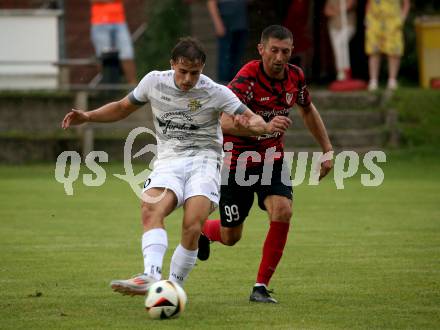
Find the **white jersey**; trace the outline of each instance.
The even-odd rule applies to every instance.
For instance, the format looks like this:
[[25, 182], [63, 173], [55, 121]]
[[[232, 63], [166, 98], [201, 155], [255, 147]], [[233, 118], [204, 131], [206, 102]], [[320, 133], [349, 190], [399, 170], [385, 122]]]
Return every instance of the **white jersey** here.
[[219, 157], [222, 153], [223, 137], [220, 124], [220, 113], [224, 112], [231, 115], [243, 113], [246, 108], [235, 95], [235, 94], [226, 87], [216, 83], [206, 76], [202, 74], [194, 87], [188, 91], [182, 91], [175, 85], [174, 76], [174, 70], [166, 71], [153, 71], [147, 74], [129, 96], [131, 102], [135, 104], [144, 104], [150, 102], [153, 114], [154, 123], [158, 140], [158, 159], [195, 155], [205, 151], [212, 152]]

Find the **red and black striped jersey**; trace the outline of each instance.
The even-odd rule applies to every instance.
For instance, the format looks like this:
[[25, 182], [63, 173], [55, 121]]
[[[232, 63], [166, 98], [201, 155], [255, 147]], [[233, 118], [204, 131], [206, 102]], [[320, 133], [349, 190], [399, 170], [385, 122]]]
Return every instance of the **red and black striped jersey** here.
[[[311, 98], [305, 82], [305, 78], [302, 70], [298, 66], [287, 64], [285, 70], [285, 75], [283, 79], [273, 79], [268, 76], [263, 69], [263, 64], [261, 60], [255, 60], [249, 62], [243, 66], [228, 86], [239, 98], [242, 102], [248, 106], [252, 111], [261, 116], [268, 122], [275, 116], [288, 116], [291, 109], [295, 103], [303, 107], [308, 106], [311, 102]], [[224, 143], [233, 142], [232, 158], [229, 164], [233, 170], [236, 166], [238, 156], [245, 151], [257, 151], [261, 156], [261, 161], [264, 161], [266, 149], [275, 147], [277, 152], [281, 152], [281, 156], [277, 158], [283, 158], [283, 134], [276, 133], [274, 134], [268, 134], [256, 137], [242, 137], [224, 134]], [[247, 166], [258, 165], [260, 163], [250, 163], [248, 160]], [[225, 163], [229, 163], [228, 159]]]

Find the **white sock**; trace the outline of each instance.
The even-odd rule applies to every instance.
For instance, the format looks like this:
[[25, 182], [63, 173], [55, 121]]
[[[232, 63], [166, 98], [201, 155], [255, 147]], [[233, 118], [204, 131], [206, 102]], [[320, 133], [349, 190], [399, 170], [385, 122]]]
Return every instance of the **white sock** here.
[[370, 79], [369, 83], [368, 88], [370, 91], [374, 91], [378, 89], [378, 83], [377, 79]]
[[144, 259], [144, 273], [149, 276], [157, 280], [161, 279], [163, 259], [168, 245], [167, 238], [167, 234], [165, 230], [161, 228], [156, 228], [148, 231], [143, 234], [142, 239], [142, 251]]
[[389, 80], [388, 78], [387, 88], [390, 89], [394, 90], [397, 89], [397, 80], [395, 79], [390, 78]]
[[345, 80], [346, 76], [345, 78], [345, 73], [342, 69], [341, 71], [338, 71], [337, 76], [337, 80], [340, 81]]
[[261, 286], [265, 287], [267, 290], [267, 288], [266, 284], [262, 283], [255, 283], [254, 287]]
[[172, 257], [170, 267], [170, 271], [169, 280], [176, 282], [183, 287], [183, 284], [196, 262], [197, 257], [198, 249], [194, 250], [188, 250], [184, 248], [180, 243], [176, 248]]

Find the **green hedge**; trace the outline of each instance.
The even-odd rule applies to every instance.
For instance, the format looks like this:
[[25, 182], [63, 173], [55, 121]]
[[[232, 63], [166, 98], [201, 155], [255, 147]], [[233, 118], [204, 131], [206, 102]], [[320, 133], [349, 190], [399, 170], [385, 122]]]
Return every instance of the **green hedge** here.
[[411, 146], [421, 146], [440, 147], [440, 90], [413, 88], [402, 88], [397, 91], [391, 101], [391, 105], [397, 109], [399, 114], [399, 127], [404, 145]]
[[149, 71], [156, 70], [165, 70], [170, 68], [169, 59], [170, 61], [170, 51], [180, 37], [185, 36], [189, 34], [189, 5], [180, 0], [162, 0], [160, 1], [148, 1], [147, 16], [147, 22], [148, 26], [146, 31], [136, 45], [136, 61], [140, 78]]

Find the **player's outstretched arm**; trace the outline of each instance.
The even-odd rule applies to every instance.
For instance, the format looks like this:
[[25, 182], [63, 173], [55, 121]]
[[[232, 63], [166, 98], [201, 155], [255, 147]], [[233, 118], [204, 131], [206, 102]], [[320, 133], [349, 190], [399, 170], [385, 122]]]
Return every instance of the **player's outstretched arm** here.
[[73, 109], [67, 114], [66, 114], [62, 121], [61, 125], [63, 129], [66, 129], [70, 127], [70, 126], [79, 125], [81, 124], [89, 121], [89, 117], [87, 113], [85, 111]]
[[223, 113], [221, 120], [221, 124], [223, 133], [240, 136], [256, 136], [264, 134], [271, 134], [277, 132], [282, 133], [291, 125], [291, 121], [288, 117], [282, 116], [276, 116], [267, 124], [262, 117], [248, 109], [241, 115], [231, 116]]
[[88, 122], [113, 122], [118, 121], [125, 118], [130, 114], [138, 109], [141, 106], [132, 104], [127, 96], [122, 99], [118, 101], [111, 102], [95, 110], [86, 112], [81, 110], [72, 109], [64, 118], [61, 124], [62, 128], [65, 129], [69, 128], [71, 126], [79, 125]]
[[[313, 135], [315, 139], [320, 145], [324, 154], [326, 154], [329, 152], [333, 152], [333, 148], [327, 133], [325, 126], [319, 113], [315, 106], [311, 102], [309, 106], [303, 107], [299, 107], [301, 115], [304, 121], [305, 125]], [[329, 173], [333, 166], [332, 158], [322, 162], [320, 170], [320, 175], [319, 179], [321, 179]]]

